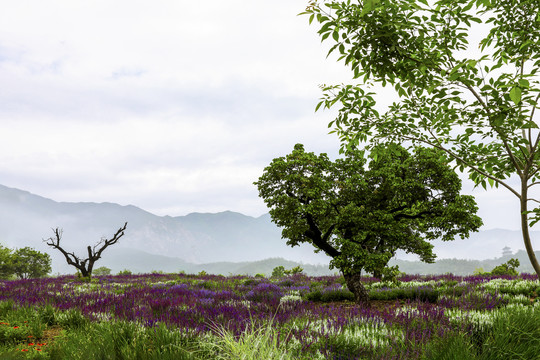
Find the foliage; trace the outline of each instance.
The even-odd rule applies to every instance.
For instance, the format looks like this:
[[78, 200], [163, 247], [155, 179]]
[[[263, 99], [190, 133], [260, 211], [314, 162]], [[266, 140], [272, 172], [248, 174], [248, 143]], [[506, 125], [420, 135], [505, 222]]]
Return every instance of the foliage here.
[[297, 266], [289, 270], [284, 270], [284, 274], [287, 275], [294, 275], [301, 274], [303, 272], [303, 268], [301, 266]]
[[16, 276], [21, 279], [36, 278], [45, 276], [51, 272], [51, 259], [49, 254], [43, 253], [29, 247], [25, 247], [17, 249], [13, 252], [12, 257], [13, 271]]
[[13, 274], [12, 251], [11, 249], [0, 245], [0, 279], [10, 278], [9, 277]]
[[[27, 352], [44, 359], [114, 358], [119, 359], [200, 359], [217, 358], [278, 359], [283, 358], [308, 359], [416, 359], [459, 358], [458, 346], [469, 349], [476, 359], [496, 359], [511, 353], [516, 358], [533, 358], [540, 350], [539, 338], [540, 300], [530, 291], [540, 286], [532, 275], [508, 276], [433, 276], [401, 275], [396, 283], [381, 282], [371, 277], [361, 278], [371, 294], [394, 294], [384, 306], [350, 306], [351, 293], [342, 288], [338, 276], [317, 277], [289, 276], [285, 286], [280, 279], [265, 279], [242, 276], [203, 276], [180, 274], [142, 274], [94, 279], [89, 283], [73, 282], [73, 276], [0, 282], [0, 358], [33, 358], [21, 355]], [[201, 288], [201, 284], [220, 284], [211, 290]], [[318, 302], [305, 300], [318, 291]], [[532, 296], [522, 301], [524, 293]], [[457, 285], [461, 292], [453, 292]], [[461, 338], [451, 342], [450, 337]]]
[[98, 268], [97, 267], [94, 271], [93, 269], [93, 274], [97, 276], [101, 276], [110, 275], [111, 273], [111, 269], [107, 267], [103, 266]]
[[[429, 240], [439, 238], [452, 241], [456, 235], [466, 237], [470, 231], [476, 231], [481, 224], [481, 220], [475, 215], [477, 208], [473, 198], [459, 194], [461, 186], [459, 178], [445, 162], [445, 156], [437, 151], [418, 147], [412, 155], [399, 145], [391, 144], [381, 146], [369, 156], [369, 162], [361, 151], [348, 151], [345, 158], [331, 162], [325, 154], [317, 155], [305, 152], [302, 145], [297, 144], [291, 154], [273, 160], [256, 183], [259, 193], [269, 208], [273, 222], [283, 228], [282, 237], [287, 239], [287, 244], [293, 246], [309, 242], [319, 251], [323, 251], [331, 257], [330, 268], [338, 268], [345, 274], [359, 274], [362, 270], [382, 276], [394, 277], [396, 268], [387, 268], [387, 264], [399, 249], [418, 254], [423, 261], [433, 262], [435, 257]], [[347, 279], [349, 288], [353, 291]]]
[[282, 265], [275, 267], [272, 272], [272, 275], [270, 276], [277, 278], [283, 277], [285, 274], [285, 270], [284, 266], [280, 266]]
[[520, 265], [519, 260], [512, 258], [507, 261], [507, 262], [496, 267], [489, 273], [492, 275], [518, 275], [517, 267]]
[[[343, 150], [355, 148], [360, 142], [369, 142], [369, 147], [390, 141], [427, 145], [444, 151], [461, 171], [466, 171], [477, 186], [503, 186], [519, 199], [524, 244], [535, 271], [540, 277], [540, 265], [534, 253], [528, 228], [540, 220], [540, 206], [529, 210], [531, 187], [540, 184], [540, 140], [539, 121], [535, 110], [539, 107], [540, 81], [538, 74], [540, 63], [540, 2], [520, 0], [440, 0], [432, 2], [425, 0], [373, 0], [357, 2], [331, 0], [327, 1], [312, 1], [304, 13], [320, 24], [319, 33], [322, 39], [335, 42], [329, 51], [339, 53], [339, 60], [350, 66], [357, 85], [322, 86], [324, 94], [317, 108], [339, 106], [338, 115], [330, 124], [343, 142]], [[377, 103], [377, 94], [371, 90], [374, 84], [392, 87], [399, 98], [382, 113]], [[484, 29], [488, 30], [478, 43], [474, 37]], [[512, 176], [520, 178], [516, 187], [509, 180]], [[482, 24], [478, 29], [473, 27], [474, 22]]]
[[239, 338], [222, 326], [216, 326], [214, 330], [217, 335], [216, 342], [205, 341], [202, 345], [220, 354], [216, 359], [225, 359], [266, 360], [285, 360], [297, 358], [291, 356], [282, 341], [280, 345], [279, 333], [275, 328], [272, 321], [268, 321], [264, 326], [257, 328], [249, 327]]
[[38, 251], [30, 247], [26, 247], [13, 250], [0, 245], [0, 278], [8, 278], [14, 275], [21, 279], [41, 277], [45, 276], [51, 272], [51, 259], [49, 255]]
[[132, 271], [128, 269], [124, 269], [124, 270], [118, 272], [118, 275], [132, 275]]

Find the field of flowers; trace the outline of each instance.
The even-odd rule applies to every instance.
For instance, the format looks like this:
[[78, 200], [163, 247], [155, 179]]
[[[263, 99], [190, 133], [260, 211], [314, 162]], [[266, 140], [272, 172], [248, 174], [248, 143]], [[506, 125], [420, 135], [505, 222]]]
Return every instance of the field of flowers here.
[[383, 283], [372, 277], [364, 277], [365, 286], [369, 289], [371, 306], [359, 306], [351, 302], [352, 295], [344, 286], [343, 277], [308, 277], [300, 274], [278, 278], [174, 274], [99, 276], [86, 283], [72, 276], [0, 282], [0, 357], [18, 359], [201, 359], [205, 358], [230, 359], [540, 359], [540, 284], [534, 275], [506, 276], [403, 276], [393, 283]]

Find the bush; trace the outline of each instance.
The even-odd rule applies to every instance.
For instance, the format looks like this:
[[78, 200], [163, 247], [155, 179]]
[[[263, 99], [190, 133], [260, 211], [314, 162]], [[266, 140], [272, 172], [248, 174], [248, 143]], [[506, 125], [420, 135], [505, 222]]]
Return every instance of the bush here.
[[354, 301], [354, 294], [348, 290], [344, 289], [337, 289], [322, 291], [319, 289], [310, 292], [306, 295], [306, 299], [310, 301], [317, 302], [323, 302]]
[[354, 301], [354, 294], [348, 290], [343, 289], [339, 289], [337, 290], [333, 290], [327, 291], [322, 293], [321, 301], [325, 302], [342, 301]]
[[103, 266], [93, 270], [93, 274], [96, 276], [103, 276], [110, 275], [111, 273], [111, 269], [107, 267]]
[[512, 258], [505, 263], [495, 267], [491, 272], [490, 274], [493, 275], [506, 275], [515, 276], [519, 275], [517, 269], [520, 265], [520, 263], [518, 259], [516, 259]]
[[289, 270], [285, 270], [284, 273], [287, 275], [294, 275], [299, 274], [303, 272], [303, 268], [299, 266], [297, 266]]
[[312, 291], [307, 294], [306, 295], [306, 299], [310, 301], [317, 302], [323, 301], [322, 300], [322, 293], [320, 289], [315, 289], [317, 290]]
[[283, 277], [285, 274], [285, 268], [282, 266], [278, 266], [274, 268], [272, 272], [272, 277]]
[[123, 270], [119, 272], [118, 271], [118, 275], [132, 275], [132, 272], [130, 270], [126, 269]]
[[419, 288], [414, 288], [413, 295], [413, 299], [415, 299], [419, 300], [423, 302], [436, 303], [438, 299], [439, 295], [439, 290], [428, 287], [417, 287]]
[[245, 286], [253, 286], [258, 284], [261, 283], [261, 280], [256, 278], [249, 278], [244, 280], [243, 280], [242, 284]]

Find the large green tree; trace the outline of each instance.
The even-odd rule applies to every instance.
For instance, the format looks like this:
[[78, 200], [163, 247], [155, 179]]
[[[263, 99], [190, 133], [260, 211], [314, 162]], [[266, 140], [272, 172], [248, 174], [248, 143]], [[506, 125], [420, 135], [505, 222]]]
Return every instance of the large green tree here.
[[51, 259], [49, 254], [40, 252], [30, 247], [23, 247], [15, 250], [12, 255], [13, 272], [19, 279], [37, 278], [45, 276], [51, 272]]
[[[445, 151], [460, 169], [467, 172], [476, 185], [504, 187], [518, 198], [524, 245], [534, 270], [540, 277], [540, 267], [530, 239], [529, 228], [540, 219], [540, 208], [532, 205], [539, 202], [531, 196], [532, 188], [540, 183], [539, 119], [536, 113], [540, 91], [538, 71], [540, 67], [540, 0], [372, 0], [348, 1], [312, 1], [304, 14], [321, 25], [317, 33], [334, 44], [329, 51], [339, 53], [339, 60], [350, 66], [356, 85], [324, 86], [324, 96], [319, 106], [340, 108], [337, 117], [331, 124], [347, 148], [367, 141], [371, 146], [380, 142], [393, 141], [427, 145]], [[377, 94], [369, 87], [374, 84], [393, 86], [397, 100], [386, 110], [377, 109]]]
[[480, 218], [475, 215], [478, 207], [471, 196], [460, 195], [461, 181], [447, 163], [444, 153], [431, 149], [417, 147], [412, 155], [401, 146], [394, 144], [377, 147], [367, 160], [362, 151], [354, 150], [347, 151], [345, 158], [332, 161], [324, 154], [319, 155], [304, 151], [303, 145], [297, 144], [291, 154], [274, 159], [256, 183], [259, 194], [270, 209], [270, 214], [274, 223], [283, 228], [282, 237], [287, 239], [287, 244], [293, 246], [303, 243], [309, 243], [332, 258], [330, 265], [343, 273], [349, 289], [354, 293], [357, 302], [368, 302], [368, 295], [360, 280], [362, 270], [381, 276], [388, 268], [388, 262], [398, 249], [419, 255], [422, 261], [434, 262], [433, 245], [428, 241], [433, 239], [452, 240], [458, 235], [462, 238], [467, 237], [470, 231], [476, 231], [482, 223]]

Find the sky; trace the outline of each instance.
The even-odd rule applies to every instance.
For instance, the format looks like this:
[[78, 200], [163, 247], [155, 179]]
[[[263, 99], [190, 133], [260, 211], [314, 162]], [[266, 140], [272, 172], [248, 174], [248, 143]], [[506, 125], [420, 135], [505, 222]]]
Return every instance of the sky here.
[[[235, 211], [258, 217], [268, 211], [253, 184], [273, 158], [289, 154], [296, 143], [304, 143], [306, 150], [337, 156], [340, 144], [337, 136], [328, 134], [328, 124], [335, 114], [331, 111], [313, 111], [321, 95], [319, 84], [351, 83], [351, 72], [333, 56], [326, 57], [329, 44], [321, 44], [316, 25], [309, 25], [307, 16], [297, 16], [307, 6], [308, 0], [216, 0], [196, 1], [174, 0], [117, 0], [113, 1], [43, 0], [0, 1], [0, 130], [0, 184], [28, 191], [57, 201], [80, 202], [112, 202], [124, 205], [134, 205], [158, 215], [182, 216], [192, 212]], [[518, 199], [505, 190], [473, 190], [470, 182], [464, 181], [464, 192], [475, 194], [486, 228], [519, 229]]]

